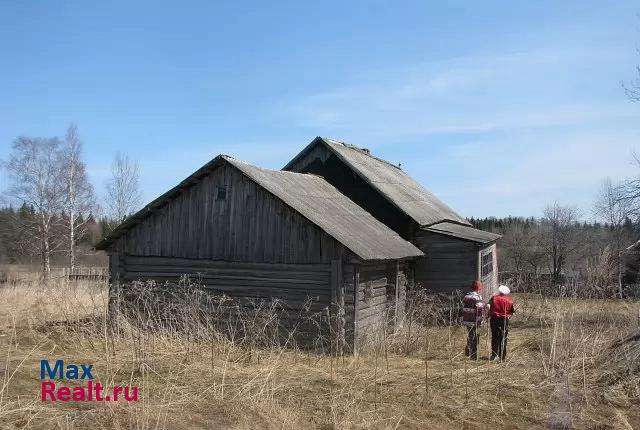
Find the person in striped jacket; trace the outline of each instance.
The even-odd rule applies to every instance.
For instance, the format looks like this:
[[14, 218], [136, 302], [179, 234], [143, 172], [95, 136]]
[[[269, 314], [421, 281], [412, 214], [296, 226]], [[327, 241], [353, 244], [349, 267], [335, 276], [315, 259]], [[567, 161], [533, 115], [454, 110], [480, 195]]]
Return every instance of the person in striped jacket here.
[[477, 353], [480, 334], [480, 327], [483, 321], [484, 315], [484, 302], [480, 292], [484, 286], [480, 280], [475, 280], [472, 284], [472, 291], [468, 292], [463, 298], [462, 321], [462, 325], [466, 326], [468, 330], [468, 334], [467, 343], [465, 349], [465, 354], [475, 361], [478, 358]]

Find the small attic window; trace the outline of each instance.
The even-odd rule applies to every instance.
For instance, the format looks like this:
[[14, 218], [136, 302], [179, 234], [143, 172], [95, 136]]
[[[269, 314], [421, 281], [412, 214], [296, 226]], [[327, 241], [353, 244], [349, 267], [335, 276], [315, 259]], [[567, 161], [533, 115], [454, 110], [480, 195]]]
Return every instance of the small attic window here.
[[218, 186], [217, 188], [215, 201], [225, 201], [227, 197], [227, 186], [225, 185], [223, 186]]

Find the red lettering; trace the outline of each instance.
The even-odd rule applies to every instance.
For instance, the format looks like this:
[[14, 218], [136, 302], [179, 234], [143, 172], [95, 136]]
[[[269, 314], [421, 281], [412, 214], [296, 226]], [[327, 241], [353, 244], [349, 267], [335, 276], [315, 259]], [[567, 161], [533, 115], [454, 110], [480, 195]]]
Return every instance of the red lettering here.
[[84, 387], [74, 387], [73, 390], [73, 401], [84, 401], [86, 400], [85, 389]]
[[42, 402], [47, 400], [47, 393], [50, 397], [51, 401], [56, 401], [56, 399], [54, 393], [55, 387], [55, 383], [52, 381], [42, 381], [41, 386], [41, 398]]
[[138, 388], [136, 387], [132, 387], [133, 393], [133, 394], [130, 398], [129, 393], [129, 387], [125, 387], [124, 390], [124, 395], [126, 400], [129, 401], [137, 401], [138, 399]]
[[71, 387], [57, 387], [54, 381], [41, 381], [41, 401], [60, 401], [64, 402], [73, 401], [83, 402], [82, 401], [92, 400], [93, 391], [95, 390], [95, 400], [100, 401], [118, 401], [120, 395], [123, 394], [126, 401], [138, 401], [138, 387], [131, 387], [113, 386], [113, 397], [109, 396], [103, 397], [105, 388], [99, 383], [92, 384], [90, 380], [86, 387], [81, 386]]
[[116, 386], [115, 385], [114, 390], [113, 400], [116, 401], [118, 400], [118, 395], [122, 390], [123, 388], [120, 386]]
[[60, 387], [57, 392], [57, 396], [59, 400], [63, 402], [67, 402], [70, 400], [71, 396], [71, 390], [67, 387]]
[[94, 387], [95, 391], [95, 396], [97, 401], [103, 401], [103, 398], [101, 397], [101, 393], [103, 389], [103, 388], [100, 383], [96, 383]]

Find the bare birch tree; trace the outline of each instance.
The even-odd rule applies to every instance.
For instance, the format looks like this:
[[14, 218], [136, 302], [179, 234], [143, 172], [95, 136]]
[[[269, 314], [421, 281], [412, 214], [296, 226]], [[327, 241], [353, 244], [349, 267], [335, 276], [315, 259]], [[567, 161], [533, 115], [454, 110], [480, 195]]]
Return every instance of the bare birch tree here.
[[65, 190], [65, 202], [64, 206], [65, 214], [63, 221], [67, 238], [66, 243], [70, 269], [74, 270], [76, 263], [76, 248], [78, 240], [86, 233], [86, 225], [90, 213], [96, 206], [95, 198], [92, 186], [89, 182], [85, 164], [81, 158], [82, 146], [76, 124], [71, 124], [68, 128], [65, 138], [65, 146], [63, 152], [63, 161], [64, 165], [63, 174]]
[[578, 247], [578, 243], [576, 239], [576, 225], [578, 218], [578, 212], [575, 207], [567, 206], [561, 206], [557, 202], [544, 208], [544, 216], [542, 220], [542, 244], [549, 259], [551, 272], [556, 281], [560, 280], [569, 255]]
[[41, 265], [43, 280], [47, 281], [50, 270], [51, 255], [59, 247], [59, 243], [56, 239], [55, 223], [64, 206], [65, 189], [62, 174], [64, 166], [60, 140], [56, 138], [37, 138], [19, 137], [14, 141], [8, 161], [2, 164], [7, 172], [11, 183], [8, 190], [7, 194], [34, 208], [35, 213], [32, 221], [24, 226], [26, 232], [35, 244], [41, 257]]
[[141, 200], [141, 194], [139, 188], [139, 171], [138, 162], [132, 161], [125, 155], [118, 153], [115, 158], [112, 164], [112, 176], [106, 187], [107, 195], [107, 204], [109, 208], [111, 216], [118, 222], [122, 222], [127, 217], [136, 211], [140, 204]]

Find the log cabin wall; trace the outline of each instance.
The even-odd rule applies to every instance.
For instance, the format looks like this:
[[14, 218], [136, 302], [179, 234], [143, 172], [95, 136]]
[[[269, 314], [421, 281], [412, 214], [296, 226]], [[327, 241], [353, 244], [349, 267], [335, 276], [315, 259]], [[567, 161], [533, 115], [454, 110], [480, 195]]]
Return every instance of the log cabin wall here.
[[355, 322], [355, 291], [354, 287], [356, 278], [356, 273], [358, 273], [358, 266], [353, 264], [343, 264], [342, 269], [343, 298], [341, 301], [344, 311], [344, 318], [341, 323], [345, 342], [347, 346], [346, 347], [350, 352], [354, 352], [356, 331]]
[[383, 341], [385, 336], [385, 330], [396, 327], [402, 324], [408, 279], [408, 265], [404, 262], [378, 262], [352, 266], [354, 282], [359, 288], [353, 292], [353, 314], [355, 318], [353, 325], [354, 334], [350, 337], [358, 350], [365, 349], [374, 342]]
[[231, 262], [161, 257], [137, 256], [124, 256], [124, 283], [151, 279], [160, 283], [177, 281], [183, 276], [187, 276], [197, 284], [232, 297], [240, 297], [253, 299], [280, 300], [286, 305], [296, 309], [308, 303], [314, 310], [320, 311], [331, 304], [331, 264], [284, 264]]
[[424, 252], [425, 256], [415, 260], [415, 283], [430, 291], [440, 293], [449, 293], [456, 290], [465, 291], [469, 289], [473, 280], [478, 279], [479, 271], [479, 248], [476, 243], [422, 230], [418, 230], [416, 234], [415, 245]]

